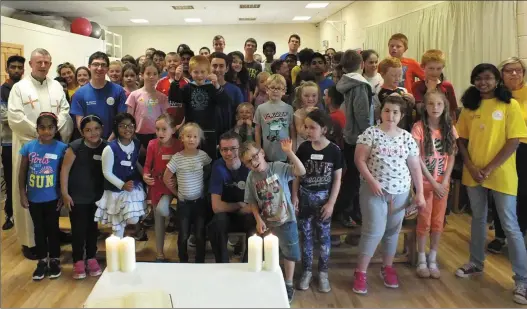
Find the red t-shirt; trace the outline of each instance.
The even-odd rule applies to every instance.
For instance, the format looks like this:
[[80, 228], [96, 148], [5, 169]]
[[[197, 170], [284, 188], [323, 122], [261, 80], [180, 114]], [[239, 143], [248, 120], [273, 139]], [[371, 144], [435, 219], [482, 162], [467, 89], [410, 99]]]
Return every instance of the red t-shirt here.
[[[172, 82], [169, 76], [166, 76], [161, 79], [158, 82], [156, 86], [156, 90], [157, 90], [168, 96], [171, 82]], [[190, 82], [187, 78], [183, 77], [182, 77], [179, 82], [180, 89], [181, 89]]]
[[149, 187], [148, 194], [148, 199], [150, 199], [154, 207], [157, 205], [162, 195], [172, 195], [172, 193], [166, 186], [163, 181], [163, 175], [168, 163], [174, 154], [183, 150], [183, 146], [180, 140], [174, 137], [172, 139], [172, 145], [169, 147], [162, 147], [158, 139], [157, 138], [150, 141], [147, 147], [147, 153], [144, 168], [144, 174], [150, 174], [155, 181], [154, 185]]
[[[446, 97], [449, 102], [449, 108], [451, 117], [453, 121], [456, 121], [456, 113], [458, 106], [456, 97], [454, 89], [452, 84], [448, 81], [444, 81], [437, 85], [437, 89], [443, 93]], [[416, 103], [422, 103], [425, 95], [427, 91], [425, 80], [421, 80], [414, 83], [413, 87], [412, 92], [415, 98]]]
[[330, 113], [330, 118], [332, 119], [333, 127], [331, 131], [330, 129], [329, 139], [338, 145], [342, 150], [344, 146], [343, 134], [343, 130], [345, 126], [346, 122], [345, 113], [341, 110], [339, 109]]
[[406, 58], [402, 57], [400, 60], [402, 65], [403, 73], [403, 79], [399, 86], [405, 88], [409, 91], [412, 91], [412, 87], [415, 82], [416, 77], [417, 78], [424, 81], [424, 72], [417, 61], [411, 58]]

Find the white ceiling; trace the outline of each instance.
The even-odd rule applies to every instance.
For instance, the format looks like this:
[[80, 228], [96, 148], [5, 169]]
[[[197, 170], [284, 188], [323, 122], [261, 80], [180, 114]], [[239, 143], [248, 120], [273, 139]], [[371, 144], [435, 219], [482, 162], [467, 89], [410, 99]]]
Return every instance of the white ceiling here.
[[[250, 1], [2, 1], [2, 7], [6, 7], [34, 12], [44, 12], [51, 13], [65, 17], [84, 17], [105, 26], [137, 26], [188, 25], [183, 18], [201, 18], [202, 23], [192, 23], [192, 25], [239, 24], [286, 23], [317, 23], [332, 15], [353, 2], [354, 1], [327, 1], [323, 0], [307, 1], [255, 1]], [[305, 5], [312, 2], [329, 2], [328, 6], [323, 9], [306, 9]], [[259, 9], [239, 9], [240, 4], [261, 4]], [[173, 10], [174, 6], [189, 5], [194, 6], [194, 10]], [[311, 16], [310, 21], [292, 21], [294, 16]], [[147, 19], [149, 24], [134, 24], [129, 19]], [[112, 12], [107, 8], [124, 7], [130, 11]], [[238, 18], [246, 18], [248, 17], [256, 17], [256, 21], [239, 21]]]

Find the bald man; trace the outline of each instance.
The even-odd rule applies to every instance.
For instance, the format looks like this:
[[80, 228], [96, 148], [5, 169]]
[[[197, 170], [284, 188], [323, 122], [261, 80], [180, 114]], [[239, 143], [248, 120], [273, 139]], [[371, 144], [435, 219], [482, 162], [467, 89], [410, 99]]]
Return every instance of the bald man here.
[[[51, 56], [47, 50], [39, 48], [32, 51], [29, 63], [31, 68], [31, 74], [26, 76], [13, 86], [8, 99], [8, 122], [12, 132], [12, 151], [13, 169], [19, 169], [21, 158], [19, 151], [24, 144], [33, 139], [37, 138], [36, 121], [41, 112], [51, 112], [57, 115], [59, 131], [63, 142], [68, 143], [73, 130], [73, 123], [69, 113], [70, 108], [61, 84], [47, 76], [52, 63]], [[15, 226], [18, 238], [22, 246], [23, 255], [27, 258], [35, 258], [31, 249], [35, 247], [33, 223], [29, 211], [20, 205], [20, 195], [18, 185], [18, 173], [13, 173], [12, 178], [13, 182], [12, 195]]]

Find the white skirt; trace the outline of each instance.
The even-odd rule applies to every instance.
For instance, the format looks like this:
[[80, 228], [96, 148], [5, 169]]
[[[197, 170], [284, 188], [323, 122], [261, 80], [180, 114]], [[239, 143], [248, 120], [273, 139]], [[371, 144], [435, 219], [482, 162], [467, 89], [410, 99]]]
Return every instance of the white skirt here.
[[102, 197], [96, 204], [98, 207], [95, 214], [95, 221], [104, 224], [112, 224], [112, 231], [118, 231], [126, 226], [127, 219], [135, 218], [139, 218], [145, 215], [146, 203], [146, 194], [141, 183], [138, 184], [132, 192], [125, 191], [115, 192], [109, 190], [105, 190]]

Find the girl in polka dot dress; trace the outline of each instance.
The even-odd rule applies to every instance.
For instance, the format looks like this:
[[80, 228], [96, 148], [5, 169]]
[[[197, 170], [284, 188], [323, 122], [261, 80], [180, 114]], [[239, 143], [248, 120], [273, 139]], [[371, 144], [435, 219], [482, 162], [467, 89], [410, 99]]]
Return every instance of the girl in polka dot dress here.
[[397, 246], [398, 237], [405, 214], [405, 208], [409, 203], [412, 179], [416, 190], [413, 202], [420, 208], [424, 207], [423, 185], [418, 146], [410, 133], [397, 126], [402, 117], [402, 107], [406, 105], [403, 99], [399, 94], [394, 94], [387, 97], [381, 104], [381, 124], [367, 129], [358, 137], [355, 155], [355, 163], [361, 175], [360, 200], [360, 205], [363, 221], [359, 246], [359, 258], [356, 270], [353, 291], [359, 294], [367, 294], [366, 272], [371, 259], [382, 238], [383, 265], [380, 273], [386, 287], [393, 288], [398, 288], [398, 277], [392, 265]]

